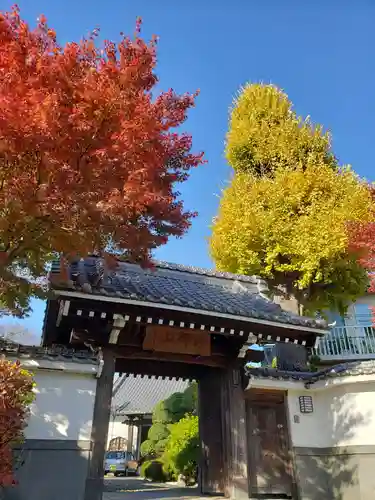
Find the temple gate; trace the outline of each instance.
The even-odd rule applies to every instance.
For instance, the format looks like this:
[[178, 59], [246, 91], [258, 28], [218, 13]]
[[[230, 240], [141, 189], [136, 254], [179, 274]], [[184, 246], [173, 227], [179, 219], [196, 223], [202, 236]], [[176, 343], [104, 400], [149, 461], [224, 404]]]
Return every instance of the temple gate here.
[[55, 297], [48, 301], [42, 344], [48, 346], [57, 344], [82, 349], [100, 350], [102, 360], [95, 401], [92, 434], [92, 452], [86, 484], [85, 500], [101, 500], [103, 485], [103, 459], [107, 441], [114, 373], [119, 372], [145, 376], [174, 377], [195, 380], [199, 382], [199, 407], [202, 456], [200, 467], [200, 487], [203, 495], [222, 495], [237, 499], [248, 498], [248, 461], [246, 441], [246, 412], [242, 384], [244, 357], [249, 345], [263, 339], [269, 342], [283, 342], [311, 347], [315, 342], [316, 336], [325, 332], [321, 324], [283, 311], [280, 306], [260, 295], [256, 278], [163, 263], [157, 263], [155, 269], [141, 269], [138, 265], [121, 262], [114, 271], [108, 272], [100, 258], [91, 257], [74, 263], [70, 266], [68, 279], [62, 282], [58, 263], [53, 266], [50, 277]]

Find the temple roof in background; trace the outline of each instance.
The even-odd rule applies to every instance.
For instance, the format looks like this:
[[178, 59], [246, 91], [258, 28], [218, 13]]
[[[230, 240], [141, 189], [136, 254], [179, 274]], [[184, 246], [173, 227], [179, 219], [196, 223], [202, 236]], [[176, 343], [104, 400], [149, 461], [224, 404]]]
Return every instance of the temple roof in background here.
[[156, 404], [160, 401], [166, 399], [173, 394], [177, 392], [183, 392], [189, 386], [189, 382], [181, 379], [173, 379], [151, 378], [129, 375], [122, 375], [116, 380], [113, 391], [112, 409], [115, 414], [121, 416], [139, 414], [151, 414]]

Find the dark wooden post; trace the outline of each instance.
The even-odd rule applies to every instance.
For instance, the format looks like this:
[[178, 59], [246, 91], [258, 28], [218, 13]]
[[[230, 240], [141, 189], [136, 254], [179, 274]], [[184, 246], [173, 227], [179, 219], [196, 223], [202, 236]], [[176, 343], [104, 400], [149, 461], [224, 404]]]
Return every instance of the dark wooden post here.
[[248, 475], [247, 431], [246, 418], [245, 396], [242, 386], [242, 372], [241, 361], [237, 361], [225, 374], [225, 379], [222, 392], [224, 417], [223, 422], [224, 429], [226, 465], [226, 486], [225, 490], [226, 496], [233, 497], [239, 500], [244, 500], [249, 498]]
[[107, 442], [108, 433], [108, 429], [110, 418], [113, 384], [113, 380], [115, 371], [115, 357], [112, 351], [108, 350], [107, 348], [103, 348], [103, 366], [102, 371], [97, 383], [94, 408], [91, 437], [92, 447], [91, 457], [89, 465], [88, 475], [86, 483], [84, 500], [102, 500], [104, 477], [104, 460]]
[[199, 400], [198, 407], [199, 411], [200, 435], [202, 450], [202, 455], [200, 467], [200, 485], [201, 493], [205, 495], [219, 495], [224, 493], [224, 473], [223, 444], [222, 407], [221, 388], [222, 374], [221, 370], [211, 369], [199, 380]]

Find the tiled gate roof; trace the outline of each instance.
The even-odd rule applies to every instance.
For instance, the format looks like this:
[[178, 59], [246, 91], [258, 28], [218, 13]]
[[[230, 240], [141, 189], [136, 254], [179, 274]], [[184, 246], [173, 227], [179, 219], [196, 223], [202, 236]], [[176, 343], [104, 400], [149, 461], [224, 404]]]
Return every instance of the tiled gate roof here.
[[161, 309], [163, 305], [189, 309], [195, 311], [217, 313], [246, 318], [250, 318], [325, 330], [327, 324], [323, 321], [299, 316], [283, 310], [279, 305], [268, 299], [259, 293], [259, 280], [251, 276], [244, 276], [204, 269], [161, 262], [156, 262], [154, 269], [143, 269], [138, 265], [120, 262], [116, 270], [107, 273], [101, 259], [91, 257], [73, 264], [70, 269], [70, 280], [63, 283], [58, 282], [59, 270], [59, 262], [54, 263], [50, 275], [54, 289], [79, 291], [97, 296], [112, 297], [116, 299], [126, 299], [131, 301], [160, 304]]

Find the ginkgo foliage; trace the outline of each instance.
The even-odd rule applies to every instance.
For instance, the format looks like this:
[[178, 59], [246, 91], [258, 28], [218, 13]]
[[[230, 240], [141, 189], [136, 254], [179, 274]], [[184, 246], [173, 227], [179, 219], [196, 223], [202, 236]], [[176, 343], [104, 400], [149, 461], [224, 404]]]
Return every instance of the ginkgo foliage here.
[[21, 19], [18, 7], [0, 15], [0, 305], [15, 314], [21, 315], [28, 311], [30, 296], [43, 294], [37, 279], [45, 275], [46, 265], [53, 255], [78, 256], [106, 252], [132, 259], [147, 261], [153, 248], [166, 243], [169, 236], [182, 236], [190, 225], [194, 213], [184, 209], [176, 185], [186, 180], [191, 169], [202, 163], [202, 154], [192, 154], [192, 136], [176, 133], [176, 128], [185, 120], [197, 94], [178, 95], [172, 90], [153, 96], [151, 92], [158, 80], [154, 72], [156, 61], [156, 39], [146, 43], [140, 36], [140, 21], [133, 39], [122, 35], [120, 43], [105, 42], [104, 47], [98, 46], [96, 33], [80, 42], [59, 46], [55, 33], [42, 16], [34, 30]]
[[294, 296], [304, 308], [305, 314], [328, 309], [344, 312], [347, 306], [366, 291], [369, 281], [366, 266], [361, 262], [359, 248], [354, 246], [352, 225], [374, 222], [374, 202], [368, 184], [357, 177], [349, 167], [340, 167], [330, 151], [329, 138], [322, 130], [295, 116], [285, 95], [273, 87], [256, 85], [245, 89], [233, 111], [227, 146], [228, 158], [235, 172], [230, 184], [223, 192], [218, 214], [213, 223], [210, 247], [212, 257], [218, 269], [238, 273], [262, 276], [275, 292]]
[[276, 170], [273, 178], [266, 177], [255, 178], [245, 173], [236, 174], [230, 186], [224, 191], [218, 215], [215, 222], [211, 239], [211, 254], [219, 269], [237, 273], [262, 276], [275, 288], [281, 285], [288, 294], [294, 295], [307, 311], [330, 309], [344, 311], [347, 305], [365, 292], [368, 285], [367, 271], [357, 261], [356, 254], [348, 251], [349, 235], [347, 231], [347, 221], [359, 221], [368, 220], [372, 203], [366, 184], [360, 182], [350, 170], [335, 171], [325, 165], [312, 164], [294, 171], [283, 169]]
[[226, 150], [226, 155], [228, 162], [236, 172], [247, 172], [257, 176], [270, 175], [279, 167], [292, 169], [305, 166], [307, 160], [322, 163], [337, 169], [337, 162], [331, 150], [331, 139], [328, 132], [324, 132], [321, 126], [312, 124], [309, 118], [303, 118], [297, 115], [293, 108], [292, 103], [284, 92], [274, 85], [248, 84], [241, 91], [236, 99], [231, 113], [229, 130], [227, 135]]

